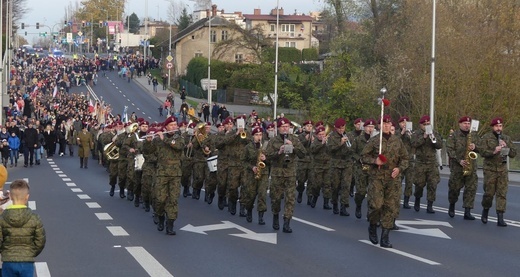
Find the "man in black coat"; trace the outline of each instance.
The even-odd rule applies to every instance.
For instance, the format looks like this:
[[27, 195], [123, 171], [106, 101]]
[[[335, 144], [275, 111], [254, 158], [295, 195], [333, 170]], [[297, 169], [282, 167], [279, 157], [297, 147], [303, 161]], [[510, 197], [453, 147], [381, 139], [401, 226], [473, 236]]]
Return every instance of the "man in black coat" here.
[[28, 125], [28, 126], [24, 132], [23, 140], [24, 142], [24, 167], [28, 166], [30, 161], [30, 166], [32, 166], [34, 161], [34, 151], [37, 145], [38, 141], [38, 134], [37, 130], [33, 128], [33, 123], [30, 119]]

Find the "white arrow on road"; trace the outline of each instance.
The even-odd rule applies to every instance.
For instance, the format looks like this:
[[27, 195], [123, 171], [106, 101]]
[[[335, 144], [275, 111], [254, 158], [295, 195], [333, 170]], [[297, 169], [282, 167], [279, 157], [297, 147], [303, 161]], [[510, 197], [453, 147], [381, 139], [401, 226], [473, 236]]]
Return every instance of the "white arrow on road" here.
[[199, 226], [194, 226], [189, 224], [180, 229], [180, 230], [192, 232], [207, 235], [206, 232], [211, 231], [229, 229], [238, 229], [246, 234], [231, 234], [229, 235], [244, 238], [258, 241], [273, 244], [277, 244], [277, 233], [257, 233], [234, 223], [229, 221], [222, 221], [222, 224], [215, 224]]
[[417, 221], [405, 220], [396, 220], [395, 224], [402, 228], [397, 232], [401, 232], [414, 234], [434, 237], [448, 239], [452, 239], [438, 228], [434, 228], [422, 229], [415, 228], [405, 225], [416, 225], [443, 226], [453, 228], [448, 222], [428, 220], [417, 219]]

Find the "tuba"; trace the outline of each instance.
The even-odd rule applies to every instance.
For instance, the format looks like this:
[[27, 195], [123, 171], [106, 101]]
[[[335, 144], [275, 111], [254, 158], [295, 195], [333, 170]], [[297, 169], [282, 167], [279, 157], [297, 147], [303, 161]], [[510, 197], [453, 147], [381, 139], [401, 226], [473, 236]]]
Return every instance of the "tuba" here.
[[206, 124], [204, 123], [199, 123], [196, 127], [195, 132], [195, 136], [198, 142], [201, 147], [203, 152], [206, 155], [208, 155], [212, 152], [209, 150], [205, 150], [204, 147], [203, 142], [208, 138], [208, 134], [206, 132]]
[[478, 159], [477, 158], [478, 156], [476, 152], [472, 151], [471, 152], [470, 146], [472, 137], [470, 131], [467, 136], [467, 144], [465, 156], [465, 162], [466, 164], [463, 169], [463, 176], [470, 176], [473, 170], [473, 165], [472, 160]]

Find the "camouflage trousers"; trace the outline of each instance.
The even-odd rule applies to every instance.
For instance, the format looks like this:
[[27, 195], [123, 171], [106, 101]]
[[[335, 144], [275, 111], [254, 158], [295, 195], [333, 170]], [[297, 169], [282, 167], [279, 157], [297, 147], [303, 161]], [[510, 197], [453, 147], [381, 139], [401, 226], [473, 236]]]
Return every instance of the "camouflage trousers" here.
[[361, 206], [365, 197], [367, 193], [367, 189], [369, 184], [369, 178], [368, 171], [364, 171], [360, 166], [358, 172], [357, 170], [355, 176], [356, 182], [356, 191], [354, 199], [355, 201], [356, 206]]
[[133, 159], [129, 159], [127, 162], [126, 181], [126, 185], [127, 191], [135, 192], [135, 187], [137, 182], [136, 177], [135, 166], [134, 161]]
[[411, 196], [413, 192], [414, 172], [414, 167], [413, 163], [410, 163], [410, 166], [401, 173], [401, 183], [403, 179], [405, 184], [404, 192], [404, 196], [410, 197]]
[[256, 180], [251, 170], [251, 173], [244, 173], [245, 179], [246, 181], [242, 187], [241, 192], [241, 196], [240, 203], [245, 205], [246, 209], [253, 209], [254, 205], [255, 199], [257, 200], [257, 211], [261, 212], [265, 212], [267, 209], [266, 200], [267, 194], [268, 178], [268, 174], [262, 174], [260, 179]]
[[497, 199], [496, 200], [496, 212], [506, 212], [506, 199], [508, 188], [508, 171], [500, 172], [488, 170], [484, 170], [484, 194], [482, 200], [482, 205], [484, 209], [491, 209], [493, 202], [493, 198]]
[[[310, 162], [298, 162], [297, 165], [296, 175], [297, 181], [297, 185], [296, 190], [299, 192], [304, 192], [305, 188], [305, 184], [307, 181], [307, 187], [308, 189], [311, 185], [311, 177], [310, 177], [312, 169], [311, 164]], [[307, 188], [307, 195], [309, 195], [309, 191]]]
[[449, 204], [455, 204], [458, 200], [460, 194], [460, 190], [464, 187], [463, 200], [463, 208], [467, 208], [474, 209], [474, 203], [477, 190], [477, 185], [478, 179], [477, 174], [475, 169], [469, 176], [464, 176], [462, 167], [458, 166], [451, 166], [450, 170], [451, 172], [450, 177], [448, 183], [449, 190], [448, 194]]
[[414, 171], [414, 175], [415, 191], [414, 196], [420, 198], [423, 196], [423, 190], [426, 185], [427, 188], [427, 200], [432, 202], [436, 200], [436, 192], [437, 186], [440, 181], [440, 176], [438, 167], [434, 164], [416, 164]]
[[157, 215], [161, 216], [166, 213], [168, 219], [177, 219], [178, 211], [178, 199], [180, 195], [180, 188], [181, 186], [180, 181], [181, 177], [157, 176], [156, 179], [156, 183], [154, 186], [154, 194], [155, 198], [154, 205], [154, 210]]
[[209, 170], [208, 169], [207, 173], [204, 185], [205, 185], [205, 191], [207, 195], [214, 193], [215, 193], [217, 188], [218, 182], [217, 172], [209, 172]]
[[281, 210], [281, 205], [282, 195], [285, 195], [284, 199], [285, 201], [284, 209], [284, 213], [283, 217], [286, 218], [291, 219], [294, 213], [295, 199], [296, 177], [292, 176], [284, 177], [286, 176], [272, 176], [270, 192], [271, 204], [271, 210], [273, 214], [279, 214]]
[[243, 168], [240, 166], [229, 166], [228, 170], [227, 171], [228, 175], [227, 176], [227, 196], [229, 200], [229, 202], [237, 201], [239, 197], [239, 189], [241, 184]]
[[182, 172], [181, 183], [183, 187], [187, 187], [191, 186], [191, 182], [192, 172], [193, 172], [192, 167], [193, 163], [191, 159], [184, 159], [186, 160], [182, 160], [181, 165]]
[[319, 197], [320, 193], [320, 189], [321, 191], [322, 189], [324, 198], [330, 198], [331, 196], [330, 185], [325, 185], [328, 181], [328, 177], [329, 169], [327, 168], [318, 168], [314, 167], [312, 172], [310, 176], [311, 181], [309, 185], [307, 185], [307, 194], [315, 197]]
[[114, 186], [117, 184], [118, 172], [118, 161], [116, 160], [110, 160], [109, 163], [109, 184], [110, 186]]
[[195, 189], [201, 189], [208, 174], [209, 169], [206, 161], [195, 161], [192, 166], [193, 170], [193, 180], [192, 187]]
[[134, 171], [135, 182], [134, 183], [133, 191], [135, 195], [140, 197], [142, 193], [142, 178], [143, 172], [142, 170], [136, 171], [138, 170]]
[[368, 197], [367, 199], [369, 207], [368, 212], [368, 217], [370, 224], [376, 224], [380, 221], [382, 228], [389, 229], [393, 228], [393, 223], [399, 212], [399, 201], [401, 192], [400, 177], [396, 178], [386, 178], [384, 179], [372, 178], [368, 186]]
[[145, 164], [143, 167], [142, 175], [141, 180], [141, 195], [144, 203], [145, 202], [152, 203], [152, 189], [153, 183], [155, 176], [154, 172], [153, 167], [150, 167]]
[[119, 187], [123, 189], [126, 188], [127, 172], [128, 164], [127, 160], [119, 160], [118, 163], [118, 173], [119, 183]]
[[328, 185], [330, 189], [331, 193], [331, 200], [332, 204], [337, 204], [339, 199], [340, 204], [349, 207], [349, 197], [350, 187], [352, 176], [352, 172], [353, 168], [352, 165], [349, 165], [344, 168], [339, 168], [331, 167], [329, 171], [329, 180]]

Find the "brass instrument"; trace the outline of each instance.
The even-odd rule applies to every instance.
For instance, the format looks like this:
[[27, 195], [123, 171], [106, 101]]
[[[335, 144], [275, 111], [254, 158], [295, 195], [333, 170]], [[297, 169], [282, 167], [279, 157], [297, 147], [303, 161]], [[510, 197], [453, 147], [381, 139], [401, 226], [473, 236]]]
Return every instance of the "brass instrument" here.
[[202, 121], [198, 118], [192, 115], [188, 114], [189, 119], [188, 124], [188, 125], [192, 123], [196, 123], [197, 124], [201, 122]]
[[349, 138], [348, 139], [348, 135], [345, 133], [343, 133], [343, 137], [347, 139], [345, 143], [348, 148], [349, 146], [349, 149], [352, 145]]
[[133, 123], [129, 125], [126, 128], [126, 132], [129, 134], [136, 133], [139, 128], [139, 124], [137, 123]]
[[478, 156], [476, 152], [472, 151], [471, 152], [470, 146], [472, 138], [471, 132], [469, 132], [467, 136], [467, 144], [465, 156], [465, 165], [463, 169], [463, 176], [470, 176], [473, 170], [473, 165], [472, 160], [476, 160]]
[[117, 160], [119, 157], [119, 149], [115, 144], [114, 142], [111, 142], [105, 146], [103, 150], [109, 161], [110, 160]]
[[257, 180], [261, 179], [261, 175], [262, 169], [263, 169], [267, 166], [265, 164], [261, 159], [261, 155], [264, 154], [263, 151], [262, 147], [262, 143], [260, 143], [257, 159], [257, 163], [256, 168], [257, 166], [257, 171], [255, 175], [255, 179]]
[[[148, 134], [139, 138], [138, 139], [138, 140], [142, 140], [148, 138], [148, 137], [152, 137], [152, 138], [159, 135], [158, 133], [154, 133], [152, 134]], [[163, 134], [167, 134], [172, 133], [177, 131], [170, 130], [172, 131], [167, 131], [161, 133]]]
[[206, 128], [205, 130], [206, 124], [204, 123], [200, 123], [196, 126], [195, 131], [195, 136], [198, 142], [201, 147], [203, 152], [206, 155], [208, 155], [212, 152], [209, 150], [205, 150], [203, 143], [208, 137], [208, 135], [206, 132]]
[[240, 138], [242, 139], [246, 139], [247, 137], [247, 135], [245, 131], [241, 131], [243, 132], [240, 132]]

